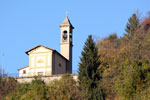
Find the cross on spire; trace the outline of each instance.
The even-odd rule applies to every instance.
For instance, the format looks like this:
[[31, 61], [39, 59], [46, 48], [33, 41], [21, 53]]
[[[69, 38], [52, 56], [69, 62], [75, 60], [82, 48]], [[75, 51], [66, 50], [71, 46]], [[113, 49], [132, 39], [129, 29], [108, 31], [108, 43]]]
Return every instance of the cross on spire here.
[[68, 16], [68, 11], [66, 11], [66, 16]]

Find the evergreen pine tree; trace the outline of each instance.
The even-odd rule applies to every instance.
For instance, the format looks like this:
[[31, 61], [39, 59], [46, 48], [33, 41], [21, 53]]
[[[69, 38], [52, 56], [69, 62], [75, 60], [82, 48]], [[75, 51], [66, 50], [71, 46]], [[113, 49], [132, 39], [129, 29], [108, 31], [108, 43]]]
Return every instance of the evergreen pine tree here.
[[98, 85], [101, 79], [101, 70], [98, 68], [100, 64], [98, 52], [98, 50], [92, 38], [92, 35], [89, 35], [88, 38], [85, 43], [82, 53], [82, 57], [80, 58], [79, 69], [78, 80], [79, 78], [79, 88], [82, 92], [83, 94], [84, 100], [103, 100], [104, 96], [101, 88], [98, 88]]
[[139, 27], [140, 23], [139, 19], [135, 13], [133, 14], [132, 15], [128, 20], [128, 23], [127, 23], [125, 31], [126, 31], [128, 35], [133, 35], [137, 28]]

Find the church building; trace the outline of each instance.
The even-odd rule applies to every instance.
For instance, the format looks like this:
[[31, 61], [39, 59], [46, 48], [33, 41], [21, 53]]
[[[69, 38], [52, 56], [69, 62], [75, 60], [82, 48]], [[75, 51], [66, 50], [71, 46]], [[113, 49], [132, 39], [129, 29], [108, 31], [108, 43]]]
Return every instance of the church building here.
[[68, 73], [72, 73], [72, 49], [73, 45], [72, 41], [73, 39], [72, 35], [74, 27], [73, 27], [68, 18], [68, 16], [66, 16], [63, 22], [60, 26], [60, 45], [60, 53], [57, 51], [48, 47], [42, 46], [44, 45], [39, 45], [25, 52], [28, 56], [29, 54], [29, 65], [18, 69], [19, 73], [19, 77], [23, 77], [38, 76], [48, 76], [52, 75]]

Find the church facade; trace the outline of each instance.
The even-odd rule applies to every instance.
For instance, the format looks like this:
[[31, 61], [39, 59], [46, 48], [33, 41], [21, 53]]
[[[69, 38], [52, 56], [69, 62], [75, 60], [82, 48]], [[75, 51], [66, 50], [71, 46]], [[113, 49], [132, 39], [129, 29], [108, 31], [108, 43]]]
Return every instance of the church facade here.
[[73, 39], [72, 35], [74, 27], [73, 27], [68, 18], [68, 16], [66, 16], [64, 21], [63, 22], [60, 26], [60, 38], [61, 36], [60, 43], [60, 53], [57, 51], [48, 47], [42, 46], [44, 45], [39, 45], [25, 52], [28, 56], [29, 54], [29, 65], [18, 69], [19, 73], [19, 77], [23, 77], [38, 76], [48, 76], [52, 75], [68, 73], [72, 73], [72, 49], [73, 45], [72, 41]]

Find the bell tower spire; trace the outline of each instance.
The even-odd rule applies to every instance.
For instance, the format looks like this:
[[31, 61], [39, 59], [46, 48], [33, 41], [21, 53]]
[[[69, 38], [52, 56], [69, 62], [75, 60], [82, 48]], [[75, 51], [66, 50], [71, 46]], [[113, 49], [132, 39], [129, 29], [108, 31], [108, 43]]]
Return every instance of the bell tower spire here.
[[74, 27], [72, 25], [67, 15], [64, 20], [60, 26], [61, 33], [60, 46], [60, 53], [68, 60], [67, 67], [67, 73], [72, 73], [72, 51], [73, 43], [73, 39], [72, 35]]

